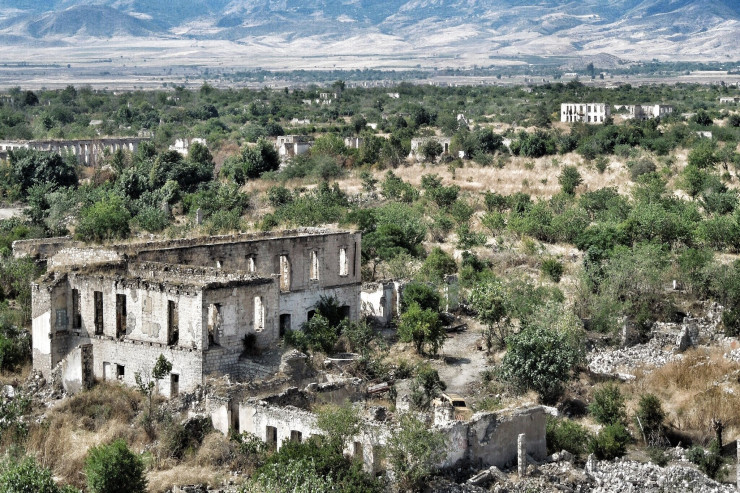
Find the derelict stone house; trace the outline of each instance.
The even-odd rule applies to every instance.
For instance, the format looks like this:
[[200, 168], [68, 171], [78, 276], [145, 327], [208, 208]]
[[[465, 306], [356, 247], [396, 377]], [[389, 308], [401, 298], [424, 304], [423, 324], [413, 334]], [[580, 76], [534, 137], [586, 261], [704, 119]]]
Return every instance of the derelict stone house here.
[[576, 123], [574, 122], [593, 123], [604, 123], [605, 120], [610, 117], [610, 105], [605, 103], [563, 103], [561, 106], [561, 122]]
[[355, 232], [308, 228], [290, 231], [162, 241], [95, 248], [72, 242], [55, 240], [51, 251], [48, 242], [15, 242], [15, 254], [46, 255], [48, 272], [32, 286], [33, 366], [48, 377], [61, 361], [64, 386], [75, 388], [92, 379], [117, 379], [129, 384], [135, 384], [135, 372], [149, 372], [160, 353], [173, 364], [172, 375], [161, 382], [160, 391], [167, 396], [192, 389], [210, 374], [228, 374], [241, 378], [250, 358], [244, 356], [244, 337], [253, 333], [253, 343], [263, 348], [272, 346], [286, 329], [296, 329], [311, 316], [320, 296], [334, 296], [350, 320], [359, 316], [361, 283], [360, 266], [361, 234]]

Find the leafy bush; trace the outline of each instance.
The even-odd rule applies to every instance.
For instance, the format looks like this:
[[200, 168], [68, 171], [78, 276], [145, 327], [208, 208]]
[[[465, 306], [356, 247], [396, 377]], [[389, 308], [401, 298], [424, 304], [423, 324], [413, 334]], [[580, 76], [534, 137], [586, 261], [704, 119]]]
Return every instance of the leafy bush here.
[[648, 456], [653, 463], [661, 467], [665, 467], [668, 463], [670, 459], [668, 455], [665, 450], [659, 447], [651, 447], [647, 449]]
[[433, 473], [445, 454], [445, 437], [439, 432], [429, 427], [422, 421], [410, 414], [402, 414], [399, 420], [399, 427], [396, 432], [391, 434], [388, 441], [387, 452], [388, 461], [393, 470], [399, 486], [403, 490], [418, 490], [425, 484], [425, 479]]
[[429, 308], [423, 309], [419, 304], [414, 302], [402, 314], [398, 326], [398, 334], [401, 341], [406, 342], [413, 342], [417, 353], [423, 354], [427, 346], [433, 354], [437, 353], [444, 343], [446, 336], [437, 311]]
[[717, 441], [713, 440], [710, 444], [709, 448], [706, 452], [702, 447], [695, 446], [690, 449], [687, 454], [687, 458], [693, 463], [698, 465], [702, 472], [711, 478], [717, 480], [721, 480], [727, 473], [724, 464], [724, 460], [721, 454]]
[[54, 481], [50, 470], [39, 465], [33, 457], [25, 457], [19, 461], [7, 459], [0, 464], [0, 493], [71, 493], [79, 491], [70, 487], [59, 487]]
[[663, 435], [663, 422], [665, 418], [665, 413], [662, 408], [662, 404], [656, 395], [647, 393], [641, 396], [638, 403], [638, 407], [635, 412], [635, 418], [637, 426], [642, 432], [648, 444], [652, 445], [655, 443], [659, 443]]
[[435, 288], [425, 283], [414, 281], [404, 286], [401, 301], [401, 310], [405, 311], [409, 309], [411, 305], [416, 304], [424, 310], [428, 310], [438, 311], [440, 303], [440, 296]]
[[453, 257], [438, 247], [434, 247], [429, 254], [422, 265], [420, 271], [420, 275], [425, 279], [436, 282], [441, 282], [446, 274], [454, 274], [457, 270], [457, 265]]
[[554, 282], [557, 283], [559, 282], [561, 278], [563, 273], [564, 267], [562, 263], [556, 259], [552, 258], [547, 258], [542, 261], [541, 268], [542, 272]]
[[84, 472], [87, 478], [88, 492], [93, 493], [146, 493], [147, 483], [142, 459], [131, 451], [123, 440], [119, 439], [108, 445], [101, 445], [90, 449], [85, 461]]
[[578, 423], [569, 419], [560, 419], [548, 416], [546, 427], [546, 441], [549, 454], [565, 450], [576, 456], [580, 456], [586, 453], [588, 448], [588, 444], [592, 437], [591, 433], [584, 427]]
[[558, 181], [564, 193], [571, 195], [575, 194], [575, 190], [583, 181], [582, 177], [575, 166], [565, 166], [558, 178]]
[[20, 366], [29, 361], [31, 357], [31, 340], [30, 335], [26, 330], [7, 324], [0, 320], [0, 372], [15, 371]]
[[101, 200], [82, 210], [79, 224], [75, 234], [76, 238], [85, 241], [94, 241], [101, 242], [105, 240], [128, 238], [130, 231], [129, 223], [131, 216], [120, 196], [114, 194], [110, 194]]
[[627, 445], [631, 442], [632, 438], [626, 428], [623, 424], [611, 424], [602, 428], [596, 436], [592, 437], [588, 444], [588, 448], [589, 452], [594, 454], [597, 459], [602, 460], [611, 460], [623, 456], [626, 452]]
[[500, 369], [502, 379], [520, 390], [535, 390], [544, 402], [552, 403], [562, 394], [564, 382], [570, 379], [576, 366], [583, 361], [584, 349], [582, 341], [566, 331], [559, 331], [536, 324], [526, 326], [518, 333], [507, 338], [507, 352], [502, 361]]
[[607, 383], [595, 391], [593, 395], [593, 400], [589, 407], [589, 411], [598, 423], [606, 425], [618, 423], [624, 423], [626, 419], [625, 399], [617, 385], [613, 383]]
[[334, 447], [329, 446], [327, 436], [312, 436], [303, 442], [289, 441], [284, 442], [278, 451], [270, 456], [262, 466], [253, 474], [253, 480], [265, 491], [280, 493], [309, 493], [321, 491], [358, 491], [371, 493], [384, 491], [382, 483], [364, 472], [361, 462], [345, 456]]

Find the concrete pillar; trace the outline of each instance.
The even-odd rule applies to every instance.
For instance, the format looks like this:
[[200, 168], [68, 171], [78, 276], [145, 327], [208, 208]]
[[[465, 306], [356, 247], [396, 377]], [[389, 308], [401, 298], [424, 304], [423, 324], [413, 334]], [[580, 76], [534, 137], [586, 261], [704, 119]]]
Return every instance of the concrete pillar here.
[[526, 475], [527, 463], [527, 453], [526, 434], [519, 434], [517, 444], [518, 473], [519, 477], [523, 477]]
[[203, 213], [201, 209], [199, 207], [196, 212], [196, 224], [198, 225], [202, 224], [203, 220]]

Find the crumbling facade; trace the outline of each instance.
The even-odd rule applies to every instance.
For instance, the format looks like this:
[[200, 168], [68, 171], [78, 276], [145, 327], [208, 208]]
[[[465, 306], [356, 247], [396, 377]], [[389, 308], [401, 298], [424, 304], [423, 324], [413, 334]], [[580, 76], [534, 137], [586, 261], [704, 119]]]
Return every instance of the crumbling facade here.
[[447, 137], [423, 137], [421, 138], [413, 138], [411, 141], [411, 149], [410, 153], [409, 158], [417, 158], [421, 157], [421, 151], [423, 147], [428, 141], [432, 140], [438, 142], [442, 148], [442, 155], [448, 155], [450, 152], [451, 138]]
[[276, 137], [276, 147], [281, 160], [284, 161], [292, 157], [300, 155], [305, 153], [312, 147], [313, 143], [308, 137], [297, 135], [286, 135]]
[[654, 118], [660, 118], [673, 113], [673, 106], [660, 104], [656, 104], [652, 105], [630, 105], [627, 107], [629, 111], [629, 118], [637, 120], [646, 120]]
[[605, 103], [563, 103], [561, 106], [561, 122], [573, 123], [578, 122], [589, 123], [593, 124], [598, 123], [603, 123], [606, 119], [610, 117], [610, 105]]
[[[92, 346], [79, 358], [81, 367], [91, 368], [95, 379], [115, 379], [134, 385], [135, 373], [149, 372], [160, 353], [173, 364], [172, 374], [160, 383], [163, 395], [173, 395], [200, 385], [207, 374], [229, 374], [236, 378], [242, 377], [249, 358], [245, 356], [245, 344], [264, 348], [272, 346], [286, 330], [296, 330], [314, 314], [314, 309], [321, 296], [335, 297], [346, 317], [358, 319], [360, 306], [360, 233], [309, 228], [276, 233], [246, 234], [123, 245], [109, 248], [91, 248], [70, 242], [54, 241], [56, 254], [40, 242], [15, 244], [16, 251], [47, 256], [48, 272], [32, 286], [33, 366], [46, 376], [79, 346]], [[80, 373], [64, 370], [71, 375]]]
[[23, 148], [63, 154], [70, 154], [75, 155], [80, 165], [95, 166], [106, 153], [112, 153], [121, 150], [126, 150], [132, 153], [136, 152], [140, 143], [150, 139], [144, 138], [123, 137], [125, 138], [102, 138], [87, 140], [42, 140], [20, 141], [0, 141], [0, 159], [6, 160], [9, 152]]

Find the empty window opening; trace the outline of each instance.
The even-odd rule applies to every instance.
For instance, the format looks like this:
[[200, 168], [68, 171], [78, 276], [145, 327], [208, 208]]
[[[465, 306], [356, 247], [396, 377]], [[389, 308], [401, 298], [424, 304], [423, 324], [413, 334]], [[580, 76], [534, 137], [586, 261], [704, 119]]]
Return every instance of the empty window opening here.
[[353, 456], [360, 459], [363, 459], [363, 447], [361, 442], [355, 441], [353, 444]]
[[291, 283], [291, 266], [290, 261], [287, 255], [280, 255], [280, 289], [283, 291], [290, 291]]
[[309, 321], [315, 316], [316, 312], [316, 311], [312, 309], [307, 312], [307, 321]]
[[319, 256], [317, 251], [313, 250], [310, 255], [310, 279], [315, 280], [319, 279]]
[[107, 381], [112, 380], [113, 376], [111, 372], [112, 370], [111, 364], [108, 362], [103, 362], [103, 379]]
[[178, 343], [179, 339], [179, 325], [178, 306], [176, 302], [169, 300], [168, 303], [168, 317], [167, 321], [168, 333], [168, 345], [174, 345]]
[[208, 307], [208, 341], [210, 346], [218, 343], [218, 338], [221, 328], [222, 321], [221, 304], [210, 304]]
[[287, 331], [291, 330], [291, 314], [280, 314], [279, 336], [284, 336]]
[[277, 447], [277, 428], [272, 426], [266, 426], [266, 435], [265, 440], [268, 450], [275, 450]]
[[250, 273], [255, 273], [256, 271], [256, 259], [254, 255], [251, 255], [247, 257], [247, 271]]
[[221, 260], [217, 260], [216, 263], [216, 268], [221, 269], [222, 267], [222, 262]]
[[103, 335], [103, 295], [101, 291], [94, 291], [94, 317], [95, 335]]
[[350, 306], [348, 305], [344, 305], [340, 307], [339, 312], [342, 319], [346, 319], [350, 318]]
[[294, 442], [300, 443], [302, 440], [302, 432], [295, 430], [291, 430], [290, 439], [293, 443]]
[[254, 328], [256, 332], [260, 332], [264, 329], [265, 323], [265, 315], [263, 302], [261, 296], [255, 296], [254, 299]]
[[177, 374], [171, 374], [170, 377], [170, 397], [176, 397], [179, 393], [179, 375]]
[[122, 380], [125, 376], [125, 366], [123, 365], [117, 364], [116, 367], [116, 378], [120, 380]]
[[55, 312], [55, 326], [56, 330], [66, 330], [68, 321], [67, 320], [67, 309], [57, 309]]
[[348, 266], [347, 249], [343, 246], [339, 251], [339, 275], [344, 276], [348, 275]]
[[444, 143], [444, 154], [448, 154], [449, 152], [449, 143]]
[[118, 294], [116, 296], [116, 337], [118, 338], [122, 337], [126, 335], [126, 318], [127, 314], [126, 305], [126, 295]]
[[80, 298], [78, 289], [72, 289], [72, 324], [73, 328], [80, 328], [81, 326]]

